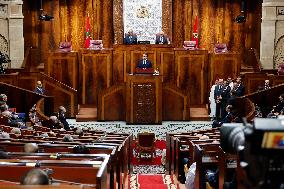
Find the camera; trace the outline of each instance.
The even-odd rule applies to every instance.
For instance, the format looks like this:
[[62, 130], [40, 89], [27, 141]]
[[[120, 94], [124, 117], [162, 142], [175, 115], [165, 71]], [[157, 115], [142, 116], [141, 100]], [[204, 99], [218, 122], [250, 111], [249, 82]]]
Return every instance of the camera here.
[[[284, 188], [284, 181], [283, 177], [284, 169], [284, 120], [280, 119], [255, 118], [253, 123], [249, 124], [244, 121], [244, 123], [231, 123], [223, 124], [220, 129], [221, 139], [220, 143], [223, 150], [228, 153], [238, 154], [239, 159], [238, 172], [238, 188], [270, 188], [276, 189]], [[239, 172], [244, 173], [245, 177], [241, 178]]]
[[39, 19], [40, 20], [46, 21], [50, 21], [50, 20], [54, 19], [54, 17], [50, 15], [45, 14], [44, 16], [44, 14], [40, 14]]
[[40, 9], [39, 20], [47, 21], [51, 21], [50, 20], [54, 19], [54, 16], [48, 15], [49, 14], [44, 14], [44, 10], [42, 8]]

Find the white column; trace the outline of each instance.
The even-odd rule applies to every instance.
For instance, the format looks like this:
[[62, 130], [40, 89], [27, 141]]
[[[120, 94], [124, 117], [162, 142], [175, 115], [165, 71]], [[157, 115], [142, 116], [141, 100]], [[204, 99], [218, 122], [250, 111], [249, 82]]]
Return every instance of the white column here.
[[[261, 32], [260, 55], [260, 60], [263, 68], [266, 69], [271, 69], [276, 68], [279, 62], [279, 55], [278, 55], [282, 50], [278, 47], [281, 46], [281, 39], [284, 34], [284, 0], [264, 0], [262, 6], [262, 15]], [[282, 54], [284, 53], [283, 51]]]
[[4, 53], [8, 54], [11, 60], [11, 65], [9, 65], [13, 68], [20, 68], [24, 59], [24, 48], [23, 25], [23, 16], [22, 9], [23, 1], [21, 0], [0, 0], [0, 51], [4, 52]]

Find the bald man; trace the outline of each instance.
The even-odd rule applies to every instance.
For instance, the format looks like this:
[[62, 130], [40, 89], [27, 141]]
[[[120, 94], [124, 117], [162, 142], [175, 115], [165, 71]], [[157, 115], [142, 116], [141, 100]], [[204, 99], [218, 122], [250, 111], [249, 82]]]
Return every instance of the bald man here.
[[45, 90], [43, 88], [42, 82], [41, 81], [37, 81], [37, 84], [35, 85], [37, 85], [35, 90], [33, 91], [36, 93], [43, 95], [45, 94]]
[[128, 33], [125, 34], [124, 43], [125, 44], [137, 44], [137, 38], [136, 33], [135, 35], [133, 31], [131, 28], [128, 32]]
[[21, 182], [22, 185], [49, 185], [49, 178], [46, 172], [40, 169], [36, 168], [27, 172], [22, 179]]
[[24, 152], [29, 153], [34, 153], [38, 152], [38, 145], [35, 143], [26, 143], [24, 146]]
[[168, 39], [164, 32], [162, 30], [160, 33], [156, 35], [155, 45], [156, 44], [168, 44]]

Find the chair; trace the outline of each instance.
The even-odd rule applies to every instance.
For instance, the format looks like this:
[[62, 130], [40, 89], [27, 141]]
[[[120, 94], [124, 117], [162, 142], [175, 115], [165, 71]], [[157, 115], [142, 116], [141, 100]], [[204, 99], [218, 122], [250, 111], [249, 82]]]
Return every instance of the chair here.
[[60, 42], [59, 46], [59, 50], [62, 52], [71, 52], [72, 50], [72, 46], [71, 42]]
[[278, 75], [284, 75], [284, 63], [280, 64], [278, 66]]
[[214, 45], [214, 51], [216, 54], [221, 53], [228, 53], [227, 45], [224, 43], [218, 43]]
[[138, 158], [139, 156], [138, 161], [140, 161], [141, 157], [141, 155], [150, 154], [151, 158], [151, 161], [153, 161], [153, 156], [155, 156], [155, 134], [153, 133], [149, 133], [145, 132], [143, 133], [138, 133], [138, 141], [137, 146]]

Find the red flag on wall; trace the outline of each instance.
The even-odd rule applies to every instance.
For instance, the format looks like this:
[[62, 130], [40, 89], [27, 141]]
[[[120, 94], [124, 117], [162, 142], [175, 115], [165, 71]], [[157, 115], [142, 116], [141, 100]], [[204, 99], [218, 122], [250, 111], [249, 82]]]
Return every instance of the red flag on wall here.
[[195, 48], [198, 48], [199, 44], [198, 43], [198, 16], [196, 16], [194, 23], [193, 30], [192, 41], [196, 41], [196, 45]]
[[85, 48], [89, 48], [90, 44], [90, 19], [89, 14], [87, 17], [85, 29]]

